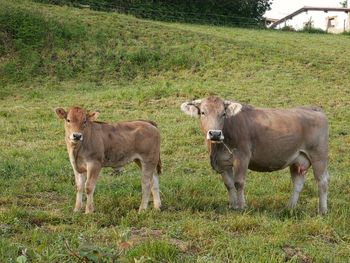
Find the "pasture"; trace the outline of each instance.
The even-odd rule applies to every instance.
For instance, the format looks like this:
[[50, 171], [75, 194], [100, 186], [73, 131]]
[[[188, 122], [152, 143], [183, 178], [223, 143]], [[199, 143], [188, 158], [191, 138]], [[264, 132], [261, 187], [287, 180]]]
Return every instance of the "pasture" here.
[[[0, 0], [0, 262], [165, 262], [347, 262], [350, 256], [350, 161], [350, 36], [282, 32], [158, 22], [136, 19], [130, 16], [36, 3], [30, 1]], [[207, 153], [197, 120], [184, 115], [180, 110], [181, 103], [194, 98], [201, 98], [211, 94], [260, 107], [291, 107], [301, 105], [319, 105], [328, 117], [330, 130], [329, 161], [330, 182], [328, 215], [321, 217], [317, 215], [317, 188], [310, 170], [308, 175], [296, 209], [289, 211], [286, 206], [292, 187], [288, 169], [271, 173], [248, 172], [245, 186], [247, 207], [244, 211], [233, 211], [228, 208], [227, 192], [221, 179], [210, 167]], [[99, 121], [149, 119], [157, 122], [161, 132], [161, 154], [163, 173], [160, 177], [160, 188], [163, 207], [161, 213], [150, 209], [140, 215], [137, 211], [141, 198], [140, 174], [136, 165], [130, 164], [120, 175], [110, 176], [111, 169], [104, 169], [98, 180], [94, 197], [95, 212], [90, 215], [72, 213], [75, 197], [74, 178], [65, 146], [63, 122], [54, 116], [53, 107], [66, 107], [77, 105], [100, 112]]]

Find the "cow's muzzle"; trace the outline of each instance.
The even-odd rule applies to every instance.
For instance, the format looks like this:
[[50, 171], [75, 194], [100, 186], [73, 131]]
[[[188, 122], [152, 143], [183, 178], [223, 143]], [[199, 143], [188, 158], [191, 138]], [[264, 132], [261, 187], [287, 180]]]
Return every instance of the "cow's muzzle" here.
[[220, 130], [208, 130], [207, 135], [207, 139], [215, 143], [219, 143], [223, 142], [224, 138], [223, 132]]
[[83, 136], [82, 133], [77, 132], [73, 132], [70, 137], [70, 139], [72, 142], [76, 142], [81, 141], [83, 140]]

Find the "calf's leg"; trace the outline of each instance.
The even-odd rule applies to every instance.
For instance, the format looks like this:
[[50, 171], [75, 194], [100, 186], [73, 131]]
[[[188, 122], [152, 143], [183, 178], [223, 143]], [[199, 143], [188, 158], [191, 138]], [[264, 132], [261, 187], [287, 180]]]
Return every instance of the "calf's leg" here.
[[233, 174], [232, 167], [229, 167], [221, 173], [222, 177], [223, 180], [228, 192], [229, 203], [229, 207], [235, 209], [239, 208], [238, 207], [237, 200], [237, 196], [236, 187], [235, 189]]
[[81, 211], [80, 210], [82, 206], [82, 202], [84, 185], [86, 178], [86, 174], [81, 174], [74, 170], [75, 179], [76, 189], [76, 199], [74, 211], [75, 212]]
[[154, 165], [150, 163], [142, 163], [142, 174], [141, 178], [142, 194], [142, 198], [141, 203], [139, 209], [139, 213], [147, 208], [151, 191], [151, 189], [152, 179], [155, 168], [156, 165]]
[[93, 196], [96, 184], [97, 178], [101, 169], [101, 165], [97, 163], [88, 163], [87, 166], [87, 179], [85, 183], [85, 193], [86, 191], [87, 201], [85, 211], [86, 214], [91, 213], [94, 211], [93, 200]]
[[158, 177], [157, 173], [154, 173], [153, 176], [153, 180], [151, 189], [152, 193], [153, 199], [154, 208], [158, 210], [160, 210], [161, 204], [160, 196], [159, 191], [159, 186]]

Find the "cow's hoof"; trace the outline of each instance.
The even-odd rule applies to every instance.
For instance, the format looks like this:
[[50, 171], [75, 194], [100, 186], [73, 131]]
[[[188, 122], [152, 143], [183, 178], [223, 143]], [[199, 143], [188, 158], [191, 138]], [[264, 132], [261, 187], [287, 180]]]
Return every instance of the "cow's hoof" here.
[[232, 205], [229, 205], [229, 208], [233, 210], [239, 210], [237, 211], [244, 210], [246, 207], [246, 205], [243, 205], [236, 204]]
[[238, 209], [238, 205], [236, 204], [229, 204], [229, 209], [236, 210]]
[[319, 208], [318, 213], [320, 215], [326, 215], [327, 213], [327, 208]]
[[233, 209], [238, 210], [244, 210], [246, 208], [246, 204], [244, 203], [238, 203], [238, 202], [234, 204]]
[[295, 209], [297, 203], [290, 200], [289, 200], [287, 204], [287, 208], [290, 209]]

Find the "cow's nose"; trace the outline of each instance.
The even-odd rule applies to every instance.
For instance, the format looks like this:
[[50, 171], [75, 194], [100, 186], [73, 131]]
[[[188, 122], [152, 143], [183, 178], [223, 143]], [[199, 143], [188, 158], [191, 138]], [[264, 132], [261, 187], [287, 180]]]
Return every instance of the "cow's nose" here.
[[207, 134], [207, 139], [208, 139], [212, 141], [222, 141], [224, 138], [223, 134], [221, 130], [209, 130]]
[[82, 134], [80, 133], [73, 133], [73, 139], [77, 141], [82, 140]]

